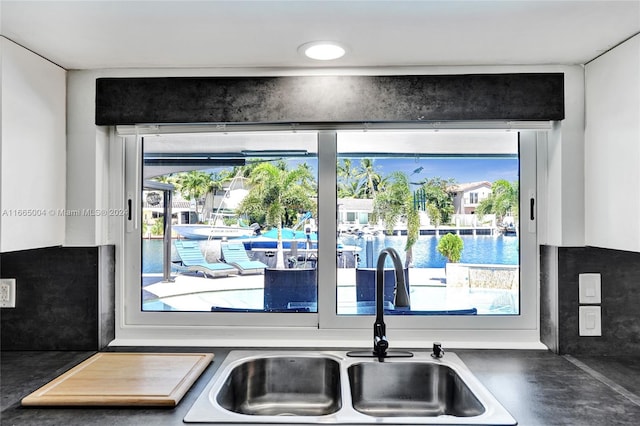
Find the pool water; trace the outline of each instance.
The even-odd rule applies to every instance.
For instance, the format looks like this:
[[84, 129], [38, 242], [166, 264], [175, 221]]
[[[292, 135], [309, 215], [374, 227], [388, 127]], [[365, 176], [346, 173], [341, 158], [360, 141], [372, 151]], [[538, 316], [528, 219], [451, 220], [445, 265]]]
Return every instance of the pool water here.
[[[519, 238], [515, 236], [500, 236], [461, 236], [464, 246], [460, 262], [473, 264], [519, 265]], [[359, 267], [376, 267], [372, 264], [367, 266], [367, 251], [371, 248], [374, 254], [373, 259], [377, 258], [376, 254], [386, 247], [396, 248], [404, 263], [406, 236], [389, 236], [368, 239], [345, 235], [342, 239], [344, 244], [361, 247]], [[422, 235], [413, 247], [413, 267], [420, 268], [444, 268], [447, 261], [437, 250], [437, 245], [440, 237]]]
[[[461, 236], [464, 246], [460, 263], [479, 264], [512, 265], [519, 265], [519, 238], [515, 236]], [[396, 249], [404, 262], [404, 247], [406, 240], [406, 236], [387, 236], [379, 238], [366, 239], [348, 235], [340, 238], [344, 245], [354, 245], [361, 248], [359, 255], [360, 260], [359, 267], [375, 267], [375, 264], [367, 265], [367, 250], [371, 249], [374, 254], [379, 253], [384, 247], [392, 247]], [[413, 268], [445, 268], [446, 258], [436, 251], [439, 237], [422, 235], [413, 248]], [[162, 273], [162, 239], [142, 239], [142, 273]], [[172, 256], [176, 259], [175, 249], [172, 244]]]

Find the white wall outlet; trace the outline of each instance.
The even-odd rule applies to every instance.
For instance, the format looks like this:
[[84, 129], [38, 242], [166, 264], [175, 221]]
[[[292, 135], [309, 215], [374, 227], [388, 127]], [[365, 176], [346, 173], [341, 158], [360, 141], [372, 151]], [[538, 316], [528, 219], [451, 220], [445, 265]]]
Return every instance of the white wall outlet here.
[[601, 336], [601, 306], [579, 306], [579, 336]]
[[597, 273], [586, 273], [582, 274], [579, 274], [579, 304], [597, 304], [601, 303], [601, 274]]
[[3, 278], [0, 281], [0, 308], [15, 308], [16, 292], [16, 280], [12, 278], [11, 279]]

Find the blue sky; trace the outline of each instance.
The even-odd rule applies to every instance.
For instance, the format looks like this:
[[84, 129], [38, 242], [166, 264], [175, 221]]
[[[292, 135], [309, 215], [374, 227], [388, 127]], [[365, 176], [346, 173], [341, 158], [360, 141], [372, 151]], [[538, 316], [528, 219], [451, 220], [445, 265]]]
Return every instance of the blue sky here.
[[[381, 174], [385, 175], [394, 170], [404, 171], [410, 178], [411, 182], [418, 182], [430, 178], [438, 177], [445, 179], [454, 178], [457, 183], [464, 183], [482, 181], [493, 182], [502, 178], [511, 182], [518, 181], [518, 158], [486, 158], [470, 157], [468, 158], [423, 158], [417, 161], [413, 159], [377, 159], [374, 164], [379, 168]], [[413, 171], [422, 167], [420, 171], [412, 175]]]
[[[413, 158], [378, 158], [374, 160], [374, 165], [379, 174], [384, 177], [395, 171], [401, 171], [407, 174], [412, 182], [420, 182], [432, 178], [438, 177], [446, 180], [452, 178], [458, 183], [466, 183], [482, 181], [494, 182], [500, 179], [504, 179], [510, 182], [518, 181], [519, 166], [517, 157], [501, 158], [457, 157], [459, 158], [421, 158], [417, 160]], [[360, 163], [358, 159], [352, 158], [352, 167], [357, 168]]]
[[[504, 179], [510, 182], [518, 181], [518, 157], [512, 157], [497, 158], [491, 157], [424, 158], [417, 159], [413, 158], [375, 158], [374, 163], [375, 167], [379, 174], [386, 176], [395, 171], [402, 171], [409, 176], [411, 182], [417, 182], [436, 177], [444, 179], [452, 178], [458, 183], [465, 183], [483, 181], [494, 182], [500, 179]], [[298, 163], [305, 162], [313, 169], [317, 171], [317, 159], [294, 159], [289, 162], [289, 167], [294, 168]], [[351, 158], [353, 168], [357, 168], [360, 162], [357, 158]], [[212, 171], [221, 169], [209, 169]], [[417, 173], [411, 174], [418, 169]]]

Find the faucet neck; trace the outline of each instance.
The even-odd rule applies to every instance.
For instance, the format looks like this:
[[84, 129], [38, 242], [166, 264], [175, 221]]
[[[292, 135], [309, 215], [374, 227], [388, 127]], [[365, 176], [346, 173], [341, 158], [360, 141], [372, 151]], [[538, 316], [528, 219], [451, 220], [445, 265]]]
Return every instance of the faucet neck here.
[[386, 337], [386, 326], [384, 322], [384, 265], [386, 257], [390, 256], [393, 262], [396, 273], [396, 288], [399, 286], [405, 289], [403, 268], [398, 254], [396, 250], [392, 248], [385, 248], [380, 252], [377, 263], [375, 284], [376, 286], [376, 320], [374, 324], [374, 352], [382, 357], [385, 355], [388, 344]]
[[396, 274], [396, 289], [401, 288], [401, 293], [404, 291], [406, 302], [405, 306], [409, 306], [408, 301], [408, 296], [405, 284], [403, 267], [398, 254], [396, 250], [392, 248], [385, 248], [380, 252], [377, 263], [375, 284], [376, 290], [376, 318], [373, 329], [374, 335], [372, 352], [350, 352], [346, 354], [349, 356], [375, 356], [381, 362], [387, 357], [410, 357], [414, 355], [410, 352], [388, 352], [389, 343], [386, 338], [386, 326], [384, 322], [384, 264], [387, 256], [391, 256], [394, 266]]
[[[396, 258], [398, 263], [400, 263], [398, 253], [392, 248], [385, 248], [380, 253], [377, 260], [375, 281], [376, 299], [376, 320], [375, 324], [380, 324], [384, 327], [384, 265], [387, 256], [391, 256], [395, 268], [397, 269], [396, 264]], [[375, 325], [374, 326], [374, 332], [375, 330]]]
[[377, 262], [376, 273], [376, 322], [383, 322], [384, 290], [384, 266], [387, 255], [393, 262], [395, 273], [394, 300], [394, 306], [399, 307], [410, 307], [410, 300], [405, 281], [404, 270], [400, 257], [395, 249], [388, 247], [380, 252]]

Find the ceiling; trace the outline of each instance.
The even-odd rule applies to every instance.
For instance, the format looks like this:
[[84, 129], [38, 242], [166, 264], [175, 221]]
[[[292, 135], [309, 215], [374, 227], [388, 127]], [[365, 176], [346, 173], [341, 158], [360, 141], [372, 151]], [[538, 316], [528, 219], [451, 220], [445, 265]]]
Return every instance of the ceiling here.
[[[382, 67], [449, 65], [489, 65], [584, 64], [640, 31], [640, 0], [614, 1], [577, 0], [565, 1], [484, 1], [375, 1], [305, 0], [297, 1], [162, 1], [154, 0], [132, 1], [99, 0], [53, 1], [0, 0], [0, 29], [2, 35], [67, 69], [134, 68], [201, 68], [222, 67], [245, 68]], [[346, 56], [329, 64], [302, 57], [297, 50], [301, 44], [316, 40], [335, 40], [343, 43], [348, 51]]]

